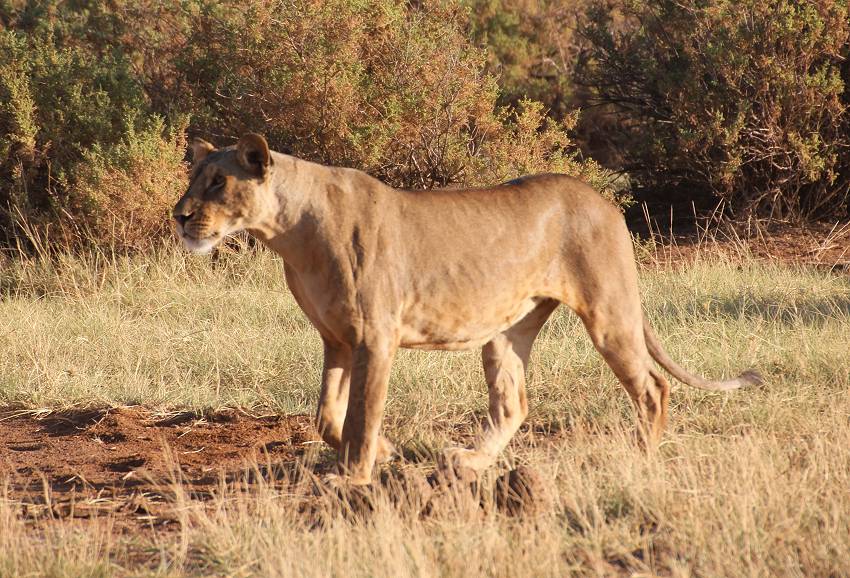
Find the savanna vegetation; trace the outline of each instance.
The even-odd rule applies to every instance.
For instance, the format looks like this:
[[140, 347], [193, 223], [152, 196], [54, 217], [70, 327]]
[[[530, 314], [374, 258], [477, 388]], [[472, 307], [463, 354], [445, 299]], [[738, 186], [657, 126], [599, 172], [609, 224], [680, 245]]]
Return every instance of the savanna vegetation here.
[[[324, 163], [358, 167], [398, 187], [423, 188], [494, 183], [531, 172], [558, 171], [583, 177], [624, 208], [646, 190], [669, 202], [710, 198], [721, 216], [801, 222], [850, 217], [850, 5], [844, 0], [799, 3], [789, 0], [538, 0], [278, 0], [140, 0], [0, 0], [0, 419], [66, 420], [64, 411], [132, 407], [163, 419], [194, 411], [183, 434], [229, 407], [249, 415], [303, 416], [315, 411], [322, 356], [321, 342], [285, 287], [278, 257], [238, 239], [211, 259], [183, 254], [170, 237], [169, 211], [186, 186], [188, 140], [195, 135], [226, 146], [247, 130], [264, 133], [274, 149]], [[479, 480], [480, 502], [463, 491], [434, 512], [376, 489], [369, 513], [353, 512], [315, 477], [333, 464], [332, 452], [313, 441], [276, 440], [304, 452], [271, 475], [267, 446], [236, 448], [239, 471], [209, 469], [211, 480], [201, 493], [187, 482], [179, 454], [160, 448], [173, 465], [172, 475], [131, 486], [146, 470], [131, 460], [108, 471], [126, 492], [115, 494], [72, 471], [7, 466], [50, 445], [43, 439], [11, 444], [0, 438], [0, 576], [637, 576], [850, 576], [850, 355], [850, 283], [845, 265], [850, 241], [848, 226], [829, 227], [801, 250], [820, 267], [756, 257], [742, 238], [720, 243], [705, 233], [686, 259], [671, 259], [656, 239], [636, 242], [645, 309], [673, 358], [697, 372], [720, 377], [753, 366], [766, 377], [762, 386], [729, 393], [709, 393], [673, 385], [670, 426], [657, 453], [641, 453], [634, 442], [632, 407], [575, 316], [563, 308], [548, 322], [535, 346], [529, 371], [529, 419], [496, 467]], [[394, 366], [384, 428], [404, 456], [377, 476], [432, 472], [442, 447], [467, 443], [486, 414], [487, 402], [479, 354], [403, 351]], [[543, 507], [517, 516], [493, 505], [499, 475], [519, 465], [538, 473]], [[111, 451], [123, 433], [96, 434], [71, 421], [63, 429]]]
[[842, 0], [812, 3], [777, 0], [677, 2], [447, 0], [423, 3], [398, 0], [352, 1], [231, 2], [215, 0], [85, 2], [5, 0], [0, 4], [0, 222], [7, 247], [35, 233], [63, 246], [98, 245], [126, 249], [147, 247], [167, 231], [167, 208], [185, 184], [185, 147], [188, 134], [227, 144], [249, 129], [266, 134], [274, 148], [321, 162], [359, 167], [397, 186], [420, 188], [497, 182], [524, 173], [550, 171], [572, 172], [626, 201], [629, 189], [652, 188], [679, 200], [710, 194], [727, 201], [726, 211], [778, 218], [840, 217], [847, 214], [850, 82], [848, 5]]
[[[708, 240], [689, 264], [672, 262], [643, 245], [642, 289], [646, 310], [673, 357], [702, 373], [727, 376], [751, 364], [765, 373], [765, 386], [721, 394], [674, 386], [670, 425], [657, 455], [637, 451], [630, 400], [595, 350], [578, 318], [563, 308], [550, 320], [536, 344], [530, 367], [528, 422], [498, 464], [480, 483], [492, 489], [496, 475], [519, 464], [536, 470], [552, 499], [544, 509], [518, 517], [460, 501], [426, 517], [416, 503], [396, 505], [388, 494], [378, 496], [373, 513], [351, 517], [289, 475], [246, 483], [225, 478], [209, 493], [195, 494], [180, 482], [179, 463], [187, 457], [175, 454], [175, 476], [157, 491], [172, 522], [166, 525], [143, 511], [132, 516], [137, 530], [127, 531], [127, 515], [117, 510], [89, 520], [57, 514], [40, 518], [24, 507], [15, 485], [30, 474], [14, 471], [0, 493], [0, 575], [93, 576], [471, 576], [667, 575], [672, 576], [840, 576], [850, 572], [846, 553], [850, 547], [850, 430], [846, 421], [850, 410], [850, 283], [844, 273], [754, 260], [742, 249], [724, 255]], [[317, 400], [322, 348], [317, 335], [290, 296], [281, 277], [279, 260], [264, 250], [225, 253], [215, 262], [164, 248], [149, 256], [110, 257], [96, 252], [57, 260], [21, 259], [6, 277], [0, 311], [0, 403], [40, 417], [70, 407], [145, 405], [163, 416], [180, 407], [205, 412], [236, 406], [254, 414], [312, 414]], [[488, 409], [479, 353], [405, 352], [395, 359], [384, 430], [405, 452], [405, 461], [384, 469], [429, 473], [441, 448], [467, 441]], [[78, 481], [78, 509], [114, 503]], [[60, 499], [37, 483], [29, 502]], [[334, 459], [328, 449], [311, 445], [319, 464]], [[244, 465], [248, 473], [266, 462], [260, 453]]]

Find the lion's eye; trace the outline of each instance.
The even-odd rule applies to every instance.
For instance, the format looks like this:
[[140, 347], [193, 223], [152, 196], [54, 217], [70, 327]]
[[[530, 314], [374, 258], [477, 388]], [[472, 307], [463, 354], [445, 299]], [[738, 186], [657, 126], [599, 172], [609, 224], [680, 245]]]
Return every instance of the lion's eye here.
[[223, 175], [219, 174], [217, 174], [214, 178], [212, 184], [213, 187], [217, 187], [221, 186], [225, 183], [225, 179]]

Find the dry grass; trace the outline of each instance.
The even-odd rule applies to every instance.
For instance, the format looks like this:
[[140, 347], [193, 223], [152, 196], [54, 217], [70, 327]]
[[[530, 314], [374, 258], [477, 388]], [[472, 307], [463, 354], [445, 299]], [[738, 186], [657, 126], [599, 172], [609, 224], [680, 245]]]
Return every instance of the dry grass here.
[[[536, 346], [530, 374], [529, 395], [532, 414], [498, 468], [527, 464], [538, 471], [554, 496], [554, 506], [537, 516], [515, 519], [487, 510], [455, 508], [425, 519], [381, 499], [374, 514], [360, 520], [329, 514], [322, 525], [302, 510], [307, 498], [292, 494], [286, 481], [261, 483], [248, 490], [224, 483], [211, 500], [200, 502], [173, 485], [179, 530], [115, 533], [109, 518], [83, 524], [61, 521], [35, 524], [22, 518], [14, 503], [0, 499], [0, 576], [222, 575], [245, 576], [513, 576], [517, 575], [850, 576], [850, 355], [850, 281], [847, 274], [735, 257], [716, 257], [707, 250], [686, 268], [658, 262], [641, 272], [646, 310], [673, 356], [687, 366], [712, 375], [727, 375], [750, 365], [766, 374], [765, 387], [715, 395], [679, 386], [673, 390], [670, 429], [657, 456], [639, 454], [631, 442], [632, 417], [627, 398], [592, 347], [577, 319], [564, 309], [549, 322]], [[223, 255], [216, 263], [166, 250], [146, 258], [125, 259], [99, 255], [11, 261], [3, 265], [0, 311], [0, 403], [36, 408], [139, 403], [159, 409], [241, 407], [285, 413], [314, 411], [320, 367], [320, 342], [284, 287], [278, 261], [266, 252]], [[453, 354], [402, 352], [394, 367], [386, 423], [387, 435], [426, 461], [409, 466], [427, 471], [432, 451], [467, 438], [487, 406], [478, 352]]]

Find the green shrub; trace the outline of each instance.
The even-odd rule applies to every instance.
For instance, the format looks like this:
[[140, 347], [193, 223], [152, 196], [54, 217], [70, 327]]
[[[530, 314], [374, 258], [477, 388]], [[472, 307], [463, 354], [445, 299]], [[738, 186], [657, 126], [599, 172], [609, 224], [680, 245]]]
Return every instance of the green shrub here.
[[469, 32], [473, 40], [487, 48], [488, 70], [497, 76], [501, 94], [499, 99], [502, 104], [516, 104], [526, 98], [543, 103], [549, 116], [558, 121], [566, 119], [581, 99], [572, 80], [576, 58], [584, 40], [575, 32], [583, 19], [588, 0], [565, 2], [561, 0], [539, 0], [532, 2], [517, 2], [513, 0], [463, 0], [470, 8]]
[[835, 215], [846, 212], [850, 184], [847, 177], [848, 141], [848, 102], [840, 71], [850, 35], [850, 13], [844, 0], [804, 3], [791, 0], [746, 0], [740, 3], [721, 0], [636, 0], [623, 3], [623, 14], [628, 25], [614, 24], [608, 7], [598, 3], [584, 32], [593, 46], [580, 69], [580, 80], [594, 87], [598, 101], [616, 106], [624, 121], [623, 155], [629, 168], [639, 173], [646, 185], [660, 187], [676, 186], [678, 191], [710, 190], [738, 207], [774, 217]]
[[578, 113], [573, 113], [560, 122], [548, 118], [542, 103], [522, 99], [515, 108], [502, 108], [500, 117], [501, 131], [484, 145], [485, 149], [477, 158], [475, 176], [468, 184], [483, 185], [502, 182], [520, 175], [550, 172], [569, 174], [585, 180], [613, 202], [626, 207], [632, 200], [627, 193], [617, 190], [611, 173], [591, 159], [582, 159], [580, 152], [570, 136], [578, 120]]
[[86, 152], [83, 160], [75, 170], [74, 196], [77, 203], [76, 214], [84, 216], [90, 239], [104, 240], [113, 247], [141, 249], [170, 231], [170, 212], [173, 205], [185, 190], [187, 166], [183, 163], [186, 147], [185, 122], [174, 123], [169, 129], [160, 118], [152, 117], [144, 123], [128, 119], [122, 140], [107, 148], [96, 145]]
[[[146, 98], [141, 84], [135, 79], [129, 63], [120, 52], [98, 53], [66, 36], [61, 28], [52, 26], [50, 14], [41, 19], [29, 14], [27, 21], [36, 25], [27, 30], [0, 30], [0, 214], [0, 220], [9, 242], [22, 235], [22, 227], [49, 237], [54, 242], [69, 245], [93, 242], [106, 245], [144, 244], [153, 215], [141, 213], [142, 207], [126, 200], [150, 192], [143, 184], [150, 180], [139, 172], [142, 162], [152, 159], [151, 149], [159, 150], [152, 156], [169, 161], [147, 170], [156, 170], [155, 180], [167, 175], [169, 181], [159, 193], [175, 194], [184, 152], [174, 153], [176, 135], [163, 135], [164, 124], [146, 109]], [[111, 190], [118, 172], [124, 172], [124, 190]], [[156, 210], [156, 220], [163, 219], [161, 207]], [[140, 211], [124, 212], [131, 205]], [[120, 239], [113, 236], [113, 231], [120, 231]]]

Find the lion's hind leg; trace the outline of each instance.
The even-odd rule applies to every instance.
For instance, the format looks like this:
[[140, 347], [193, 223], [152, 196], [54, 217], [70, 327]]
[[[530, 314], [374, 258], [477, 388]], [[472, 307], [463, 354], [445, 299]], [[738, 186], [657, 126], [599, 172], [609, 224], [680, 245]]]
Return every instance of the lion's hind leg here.
[[629, 394], [637, 414], [639, 439], [649, 450], [657, 445], [666, 425], [669, 393], [669, 382], [653, 365], [644, 340], [641, 309], [636, 297], [631, 304], [628, 299], [620, 300], [615, 307], [610, 303], [597, 301], [592, 309], [578, 312], [595, 346]]
[[480, 437], [471, 449], [453, 448], [446, 451], [446, 457], [453, 467], [468, 468], [479, 472], [492, 465], [500, 453], [508, 444], [528, 413], [525, 385], [525, 373], [533, 342], [545, 322], [559, 303], [554, 300], [545, 300], [520, 321], [485, 345], [482, 351], [482, 355], [489, 396], [489, 412], [488, 421]]

